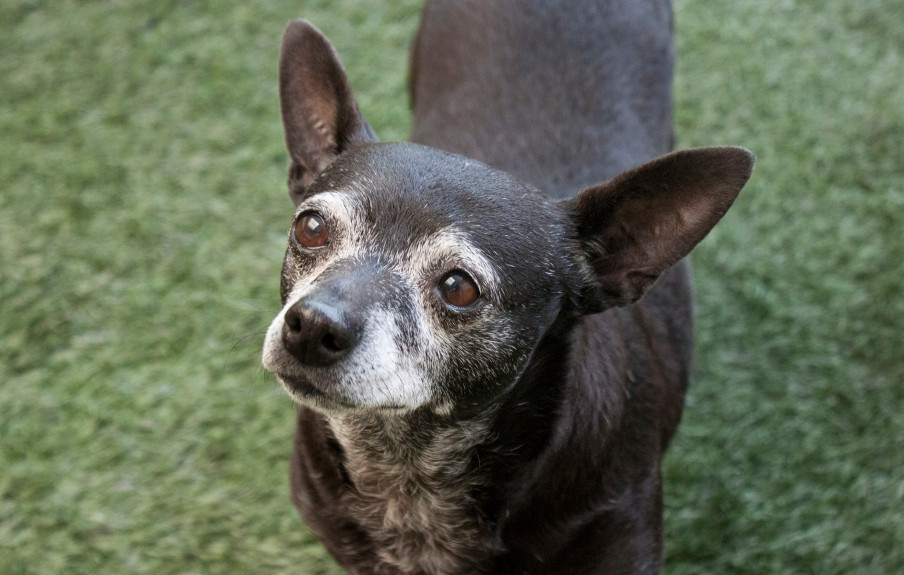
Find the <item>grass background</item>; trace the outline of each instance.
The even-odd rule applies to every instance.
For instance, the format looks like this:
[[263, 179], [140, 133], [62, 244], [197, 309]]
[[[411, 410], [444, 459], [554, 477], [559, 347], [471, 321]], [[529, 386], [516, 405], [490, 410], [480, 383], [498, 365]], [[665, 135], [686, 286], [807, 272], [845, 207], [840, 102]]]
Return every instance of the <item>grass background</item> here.
[[[278, 272], [291, 210], [284, 184], [286, 164], [277, 104], [276, 63], [281, 32], [287, 19], [304, 14], [329, 35], [342, 54], [364, 113], [384, 140], [404, 139], [409, 126], [405, 87], [408, 46], [417, 22], [420, 1], [73, 1], [5, 0], [0, 9], [0, 573], [340, 573], [294, 513], [287, 493], [287, 460], [293, 421], [292, 404], [258, 365], [263, 332], [278, 307]], [[904, 5], [898, 0], [766, 0], [751, 2], [677, 0], [676, 121], [679, 147], [741, 143], [759, 155], [755, 174], [736, 206], [694, 254], [698, 296], [697, 371], [680, 431], [665, 464], [668, 573], [904, 573], [904, 194]]]

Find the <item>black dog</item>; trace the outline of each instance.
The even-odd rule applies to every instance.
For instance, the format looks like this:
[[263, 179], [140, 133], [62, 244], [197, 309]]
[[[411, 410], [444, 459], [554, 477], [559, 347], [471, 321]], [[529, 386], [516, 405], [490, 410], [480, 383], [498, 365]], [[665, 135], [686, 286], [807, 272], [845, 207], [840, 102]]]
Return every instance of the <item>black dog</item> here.
[[267, 332], [263, 361], [299, 404], [291, 480], [294, 502], [312, 530], [347, 569], [359, 574], [583, 573], [656, 573], [663, 553], [660, 459], [680, 419], [692, 353], [691, 299], [688, 269], [682, 260], [726, 212], [751, 173], [753, 156], [741, 148], [705, 148], [665, 154], [671, 146], [672, 22], [667, 1], [436, 0], [425, 9], [412, 60], [413, 143], [379, 144], [358, 109], [337, 55], [325, 37], [304, 20], [290, 23], [284, 37], [280, 65], [281, 106], [291, 164], [288, 186], [296, 207], [282, 274], [282, 309]]

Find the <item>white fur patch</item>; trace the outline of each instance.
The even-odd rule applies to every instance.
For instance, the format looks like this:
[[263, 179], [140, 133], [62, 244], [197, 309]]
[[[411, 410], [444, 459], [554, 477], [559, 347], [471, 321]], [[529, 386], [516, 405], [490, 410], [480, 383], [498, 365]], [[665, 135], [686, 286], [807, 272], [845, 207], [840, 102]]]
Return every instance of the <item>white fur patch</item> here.
[[346, 362], [336, 368], [337, 373], [314, 373], [310, 378], [312, 382], [330, 386], [354, 404], [363, 407], [391, 406], [404, 409], [413, 409], [429, 401], [431, 397], [430, 377], [424, 360], [428, 358], [403, 353], [396, 344], [400, 336], [394, 317], [388, 310], [377, 309], [368, 316], [364, 333], [360, 344]]

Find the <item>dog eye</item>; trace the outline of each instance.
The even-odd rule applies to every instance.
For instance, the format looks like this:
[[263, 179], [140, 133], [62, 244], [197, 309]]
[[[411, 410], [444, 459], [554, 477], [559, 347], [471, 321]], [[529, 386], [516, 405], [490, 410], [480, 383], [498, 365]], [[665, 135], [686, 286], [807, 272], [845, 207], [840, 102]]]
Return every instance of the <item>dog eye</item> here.
[[440, 283], [439, 288], [441, 295], [446, 302], [454, 306], [463, 308], [471, 305], [479, 298], [479, 292], [477, 287], [473, 280], [464, 272], [456, 270], [448, 273]]
[[326, 224], [322, 217], [318, 214], [313, 212], [309, 212], [301, 215], [296, 222], [294, 229], [294, 236], [299, 245], [305, 248], [312, 249], [320, 248], [326, 245], [329, 239], [329, 232]]

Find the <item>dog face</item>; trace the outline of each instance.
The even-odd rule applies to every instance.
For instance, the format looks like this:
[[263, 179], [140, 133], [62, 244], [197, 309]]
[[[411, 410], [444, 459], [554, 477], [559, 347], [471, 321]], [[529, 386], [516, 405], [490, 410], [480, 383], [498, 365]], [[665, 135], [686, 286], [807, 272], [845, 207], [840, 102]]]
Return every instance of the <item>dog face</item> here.
[[442, 412], [486, 402], [515, 382], [539, 339], [561, 311], [576, 269], [570, 257], [572, 229], [564, 213], [537, 191], [481, 163], [413, 144], [364, 144], [341, 155], [300, 195], [281, 275], [283, 307], [267, 331], [263, 366], [274, 372], [297, 401], [325, 410], [365, 408], [408, 410], [423, 406]]
[[280, 60], [280, 103], [290, 158], [289, 191], [296, 205], [282, 275], [283, 307], [266, 333], [263, 367], [275, 373], [296, 401], [325, 411], [364, 410], [406, 411], [423, 407], [442, 413], [478, 408], [516, 384], [540, 338], [555, 322], [637, 301], [665, 270], [688, 254], [727, 210], [750, 175], [754, 157], [741, 148], [707, 148], [671, 153], [588, 189], [568, 201], [553, 203], [533, 188], [476, 161], [413, 144], [379, 144], [360, 113], [337, 55], [325, 37], [306, 21], [294, 21], [286, 28]]

